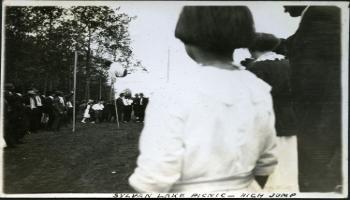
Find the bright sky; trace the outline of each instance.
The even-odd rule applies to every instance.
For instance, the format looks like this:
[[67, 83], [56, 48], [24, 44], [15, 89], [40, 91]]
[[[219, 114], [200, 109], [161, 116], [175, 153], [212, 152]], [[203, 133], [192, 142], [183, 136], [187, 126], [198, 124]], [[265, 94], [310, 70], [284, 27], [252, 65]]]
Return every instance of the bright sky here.
[[[143, 92], [147, 95], [160, 85], [164, 84], [167, 80], [167, 67], [169, 58], [169, 81], [179, 81], [187, 75], [191, 73], [191, 69], [188, 68], [188, 63], [193, 61], [187, 55], [182, 43], [174, 37], [174, 33], [177, 20], [182, 7], [185, 2], [170, 3], [162, 2], [153, 2], [149, 4], [138, 2], [134, 2], [126, 5], [121, 5], [121, 11], [133, 16], [137, 16], [137, 19], [130, 23], [130, 31], [132, 42], [132, 46], [135, 58], [140, 59], [150, 72], [133, 74], [121, 79], [118, 79], [115, 87], [118, 92], [126, 88], [130, 88], [134, 92]], [[248, 6], [252, 12], [255, 22], [255, 27], [257, 32], [265, 32], [274, 34], [278, 37], [286, 38], [294, 33], [297, 28], [299, 22], [299, 18], [293, 18], [284, 12], [282, 5], [270, 4], [268, 6], [262, 2], [257, 2]], [[233, 57], [238, 60], [250, 54], [244, 50]]]

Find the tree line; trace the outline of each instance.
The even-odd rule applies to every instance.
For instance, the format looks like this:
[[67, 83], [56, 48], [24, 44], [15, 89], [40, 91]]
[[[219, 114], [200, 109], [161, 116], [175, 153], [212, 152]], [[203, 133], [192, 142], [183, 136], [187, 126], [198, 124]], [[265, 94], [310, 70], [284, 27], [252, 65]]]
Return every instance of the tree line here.
[[112, 8], [105, 6], [46, 7], [44, 6], [29, 7], [17, 6], [6, 7], [5, 30], [5, 81], [12, 83], [23, 92], [32, 86], [44, 92], [54, 90], [69, 91], [73, 89], [74, 52], [76, 49], [79, 53], [77, 71], [77, 95], [78, 99], [101, 98], [108, 98], [111, 94], [111, 89], [108, 85], [108, 70], [111, 62], [119, 62], [126, 67], [134, 69], [143, 66], [139, 60], [134, 59], [130, 45], [131, 41], [128, 29], [130, 22], [137, 17], [120, 12], [120, 8]]

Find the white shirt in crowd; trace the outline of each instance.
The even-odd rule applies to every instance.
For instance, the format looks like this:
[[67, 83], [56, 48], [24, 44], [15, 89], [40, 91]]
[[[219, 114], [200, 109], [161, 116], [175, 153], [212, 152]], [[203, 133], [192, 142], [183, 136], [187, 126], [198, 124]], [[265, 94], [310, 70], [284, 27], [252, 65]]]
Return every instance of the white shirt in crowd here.
[[132, 99], [123, 98], [122, 101], [123, 99], [123, 103], [125, 106], [129, 106], [132, 105], [133, 101]]
[[195, 77], [175, 86], [168, 86], [154, 95], [146, 111], [145, 127], [142, 132], [139, 145], [140, 153], [137, 162], [137, 167], [129, 180], [130, 185], [139, 192], [206, 192], [243, 190], [253, 184], [255, 175], [268, 175], [272, 173], [277, 163], [276, 155], [276, 134], [274, 126], [275, 121], [270, 92], [271, 87], [251, 73], [245, 70], [225, 70], [212, 67], [200, 67]]
[[140, 98], [140, 105], [143, 105], [143, 102], [144, 98]]
[[67, 101], [66, 104], [67, 107], [72, 108], [73, 108], [73, 106], [71, 102], [72, 101]]
[[58, 95], [59, 100], [62, 105], [65, 105], [65, 102], [63, 97], [59, 96]]
[[32, 110], [36, 108], [37, 108], [36, 103], [34, 97], [30, 97], [29, 99], [30, 103], [30, 107]]
[[92, 107], [93, 110], [103, 110], [104, 109], [104, 105], [99, 103], [98, 104], [94, 104]]
[[40, 96], [36, 95], [35, 97], [36, 101], [36, 105], [39, 107], [43, 106], [42, 105], [41, 99]]

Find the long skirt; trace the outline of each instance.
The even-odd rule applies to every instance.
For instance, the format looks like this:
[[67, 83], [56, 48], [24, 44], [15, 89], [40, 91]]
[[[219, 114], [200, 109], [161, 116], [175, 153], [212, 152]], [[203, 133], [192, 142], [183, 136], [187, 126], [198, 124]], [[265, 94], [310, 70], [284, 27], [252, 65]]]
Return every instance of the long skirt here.
[[298, 177], [298, 165], [297, 142], [297, 136], [282, 136], [277, 138], [277, 151], [278, 163], [276, 167], [274, 172], [270, 175], [265, 186], [263, 190], [267, 192], [299, 192]]
[[89, 107], [85, 109], [83, 117], [86, 118], [90, 118], [91, 117], [89, 111], [90, 108]]

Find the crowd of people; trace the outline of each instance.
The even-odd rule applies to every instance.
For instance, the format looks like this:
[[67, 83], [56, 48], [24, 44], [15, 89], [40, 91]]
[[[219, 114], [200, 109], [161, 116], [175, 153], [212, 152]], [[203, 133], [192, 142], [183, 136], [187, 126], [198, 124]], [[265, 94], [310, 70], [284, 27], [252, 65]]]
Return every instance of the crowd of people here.
[[[19, 144], [24, 143], [23, 139], [26, 134], [32, 134], [42, 130], [54, 132], [58, 132], [62, 126], [66, 126], [72, 122], [73, 118], [73, 92], [66, 94], [58, 90], [53, 92], [49, 91], [44, 94], [35, 88], [31, 88], [22, 94], [12, 83], [5, 84], [4, 101], [4, 137], [6, 144], [6, 148], [12, 148]], [[144, 122], [145, 110], [148, 103], [148, 98], [144, 97], [143, 93], [135, 94], [133, 98], [130, 93], [121, 93], [119, 97], [115, 101], [111, 100], [106, 102], [102, 100], [97, 101], [91, 100], [86, 101], [84, 100], [79, 103], [79, 107], [76, 111], [76, 117], [82, 116], [81, 123], [92, 122], [90, 123], [113, 122], [117, 121], [125, 123], [131, 122], [132, 115], [136, 122]]]
[[143, 93], [137, 94], [137, 93], [132, 97], [131, 93], [120, 93], [118, 98], [114, 101], [110, 101], [106, 102], [101, 100], [97, 101], [91, 100], [91, 99], [86, 102], [85, 101], [79, 106], [81, 115], [82, 113], [82, 118], [81, 122], [84, 123], [90, 122], [90, 123], [113, 122], [117, 120], [122, 123], [126, 123], [130, 122], [133, 116], [136, 122], [144, 122], [145, 112], [148, 102], [148, 98], [144, 97]]
[[43, 130], [58, 132], [61, 126], [67, 125], [72, 121], [73, 107], [72, 101], [73, 91], [66, 95], [61, 91], [47, 92], [44, 94], [34, 88], [29, 89], [24, 93], [19, 92], [12, 83], [5, 84], [4, 101], [4, 138], [8, 148], [14, 147], [18, 144], [23, 143], [23, 137], [27, 134], [37, 133], [38, 131]]

